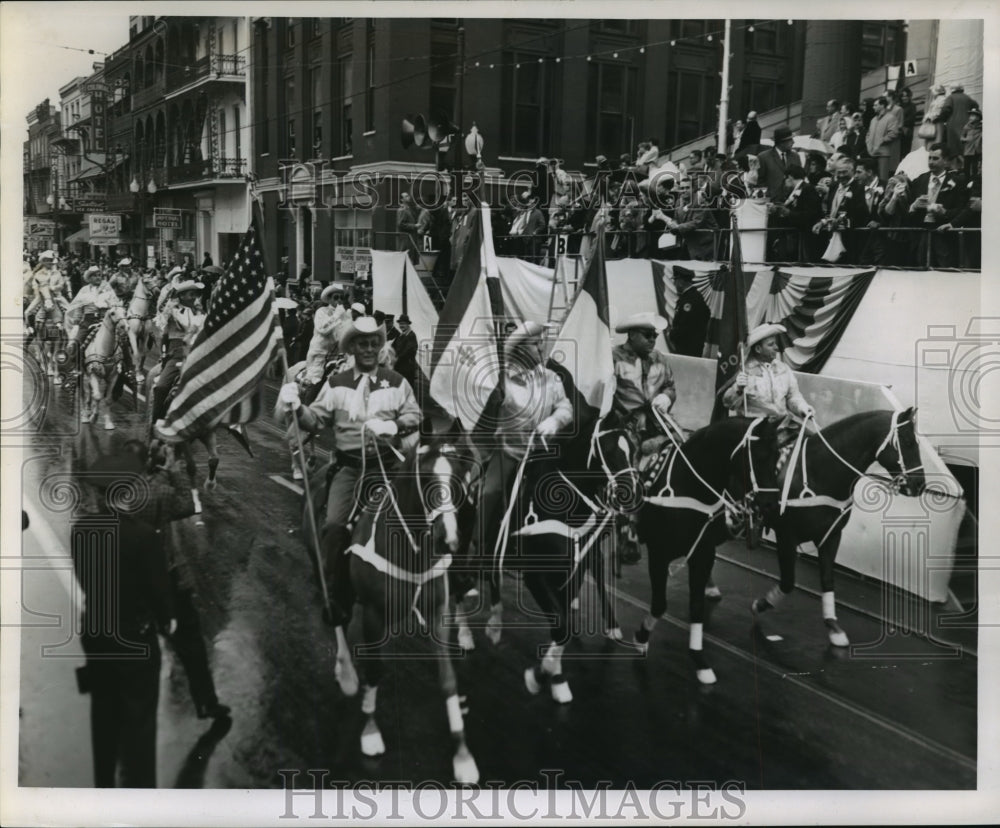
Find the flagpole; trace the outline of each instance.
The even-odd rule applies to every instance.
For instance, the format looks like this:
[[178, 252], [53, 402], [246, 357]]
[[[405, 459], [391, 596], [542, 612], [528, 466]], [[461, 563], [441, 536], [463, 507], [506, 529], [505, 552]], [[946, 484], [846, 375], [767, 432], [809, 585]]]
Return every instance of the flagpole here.
[[723, 57], [721, 87], [721, 97], [719, 107], [719, 120], [717, 150], [720, 156], [726, 156], [728, 111], [729, 107], [729, 93], [731, 20], [726, 19], [724, 24]]
[[[296, 413], [291, 411], [292, 426], [303, 474], [303, 487], [306, 503], [307, 518], [313, 537], [313, 551], [325, 609], [332, 620], [332, 611], [324, 571], [320, 545], [320, 536], [318, 530], [310, 484], [305, 462], [304, 446], [300, 427]], [[261, 209], [261, 195], [257, 192], [255, 180], [249, 180], [248, 189], [251, 196], [251, 222], [257, 225], [261, 252], [265, 273], [270, 273], [270, 263], [267, 253], [267, 247], [263, 232], [263, 217]], [[279, 354], [283, 383], [288, 376], [289, 370], [283, 337]], [[273, 309], [274, 295], [272, 291], [272, 313]]]

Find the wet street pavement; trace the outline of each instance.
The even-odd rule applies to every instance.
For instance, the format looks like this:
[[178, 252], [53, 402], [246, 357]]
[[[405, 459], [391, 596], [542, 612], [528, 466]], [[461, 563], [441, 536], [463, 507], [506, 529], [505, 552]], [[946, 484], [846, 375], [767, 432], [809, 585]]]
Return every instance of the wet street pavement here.
[[[590, 584], [582, 595], [581, 630], [568, 647], [563, 663], [575, 701], [558, 706], [545, 691], [533, 698], [524, 688], [523, 673], [549, 639], [517, 577], [504, 578], [505, 630], [498, 646], [487, 641], [485, 607], [474, 617], [475, 650], [455, 659], [461, 691], [468, 698], [467, 739], [484, 781], [543, 780], [543, 771], [555, 770], [589, 788], [601, 781], [644, 788], [663, 780], [740, 780], [749, 789], [971, 789], [977, 784], [977, 659], [974, 615], [965, 628], [943, 627], [939, 608], [928, 614], [913, 635], [881, 621], [885, 597], [877, 584], [839, 573], [840, 619], [855, 648], [838, 650], [828, 643], [817, 596], [800, 589], [759, 629], [752, 629], [749, 602], [773, 584], [774, 553], [732, 542], [721, 548], [714, 576], [723, 593], [706, 623], [705, 649], [719, 680], [713, 687], [699, 686], [687, 654], [687, 574], [682, 567], [669, 581], [670, 614], [654, 631], [648, 656], [603, 637]], [[388, 752], [376, 762], [362, 758], [358, 742], [363, 724], [359, 698], [343, 698], [334, 679], [332, 633], [320, 616], [321, 597], [301, 534], [300, 501], [281, 430], [264, 420], [249, 426], [254, 458], [222, 434], [218, 489], [202, 493], [203, 515], [175, 523], [172, 540], [184, 549], [196, 575], [198, 604], [220, 700], [233, 708], [231, 727], [212, 728], [196, 717], [182, 666], [165, 645], [159, 713], [158, 779], [161, 787], [278, 788], [281, 770], [327, 769], [334, 780], [451, 780], [451, 741], [429, 640], [402, 636], [389, 641], [377, 712]], [[65, 556], [71, 512], [55, 483], [97, 452], [144, 433], [145, 402], [127, 395], [114, 406], [115, 432], [77, 423], [74, 399], [61, 390], [39, 404], [39, 423], [22, 470], [24, 502], [33, 524], [23, 535], [20, 733], [20, 785], [90, 786], [88, 699], [76, 692], [74, 671], [83, 661], [71, 630], [73, 581]], [[644, 563], [625, 567], [614, 583], [617, 609], [627, 639], [644, 616], [648, 589]], [[800, 582], [815, 589], [819, 579], [810, 561], [802, 559]]]

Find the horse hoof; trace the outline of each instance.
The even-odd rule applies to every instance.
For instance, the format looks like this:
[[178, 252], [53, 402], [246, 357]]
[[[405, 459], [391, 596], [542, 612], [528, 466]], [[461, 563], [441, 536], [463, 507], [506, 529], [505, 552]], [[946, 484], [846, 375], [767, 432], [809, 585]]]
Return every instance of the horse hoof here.
[[206, 491], [214, 491], [217, 485], [217, 481], [213, 479], [210, 479], [205, 482], [205, 487]]
[[616, 627], [605, 629], [604, 634], [606, 637], [614, 641], [623, 641], [624, 637], [621, 628], [616, 626]]
[[348, 697], [352, 697], [357, 694], [359, 687], [359, 683], [357, 674], [352, 662], [338, 660], [335, 664], [335, 678], [343, 694]]
[[385, 745], [381, 734], [377, 727], [373, 723], [369, 723], [362, 734], [361, 739], [361, 748], [364, 755], [369, 757], [382, 756], [385, 752]]
[[647, 654], [649, 646], [648, 642], [640, 642], [637, 637], [633, 636], [632, 645], [638, 650], [640, 654], [645, 655]]
[[847, 635], [839, 625], [835, 619], [825, 619], [825, 623], [828, 629], [828, 636], [832, 645], [838, 647], [848, 647], [850, 643]]
[[480, 778], [478, 768], [474, 759], [466, 748], [456, 754], [453, 759], [453, 767], [454, 781], [459, 784], [466, 784], [471, 785], [478, 784]]
[[704, 669], [700, 669], [696, 671], [697, 680], [702, 684], [707, 685], [716, 684], [717, 679], [713, 669], [709, 668]]
[[293, 481], [299, 481], [303, 480], [304, 476], [300, 468], [295, 467], [292, 472], [292, 477]]
[[755, 620], [762, 613], [772, 608], [770, 603], [764, 599], [756, 599], [752, 601], [751, 608], [752, 614]]
[[705, 597], [711, 600], [720, 600], [722, 596], [721, 590], [715, 585], [713, 584], [706, 587], [704, 593]]
[[561, 704], [565, 704], [569, 703], [574, 699], [568, 683], [564, 677], [560, 676], [552, 678], [551, 689], [551, 694], [554, 701]]
[[458, 645], [462, 650], [467, 652], [475, 649], [475, 641], [471, 629], [467, 628], [460, 628], [458, 634]]
[[526, 688], [531, 695], [536, 695], [540, 692], [541, 686], [537, 678], [536, 673], [534, 668], [530, 667], [525, 670], [524, 679]]

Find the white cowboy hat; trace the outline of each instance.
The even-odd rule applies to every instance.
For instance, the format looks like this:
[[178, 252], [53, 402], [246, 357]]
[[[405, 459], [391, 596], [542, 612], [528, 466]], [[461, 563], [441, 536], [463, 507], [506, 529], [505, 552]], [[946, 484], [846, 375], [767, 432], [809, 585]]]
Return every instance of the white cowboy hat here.
[[509, 334], [504, 343], [504, 347], [505, 353], [509, 353], [513, 349], [526, 341], [540, 338], [545, 330], [545, 326], [537, 322], [529, 320], [520, 324]]
[[343, 295], [343, 289], [337, 285], [329, 285], [320, 293], [320, 301], [327, 302], [335, 295]]
[[132, 262], [131, 258], [125, 257], [118, 262], [118, 267], [127, 266], [131, 266]]
[[764, 323], [753, 329], [748, 335], [746, 343], [747, 350], [749, 350], [756, 344], [771, 336], [787, 333], [787, 329], [782, 325], [774, 323]]
[[652, 328], [659, 333], [666, 329], [668, 325], [667, 319], [657, 314], [650, 312], [640, 312], [629, 317], [617, 325], [615, 329], [617, 333], [626, 333], [631, 330]]
[[361, 314], [362, 317], [366, 315], [366, 310], [363, 304], [357, 302], [352, 304], [350, 308], [351, 311]]
[[39, 262], [44, 262], [49, 261], [56, 262], [57, 257], [55, 252], [51, 250], [46, 250], [39, 255]]
[[96, 265], [92, 265], [85, 271], [84, 276], [86, 278], [95, 273], [99, 275], [101, 274], [100, 267]]
[[361, 316], [347, 326], [340, 340], [340, 350], [345, 353], [350, 353], [350, 347], [354, 340], [359, 336], [377, 335], [379, 339], [379, 349], [385, 346], [386, 340], [386, 331], [384, 325], [379, 325], [372, 316]]
[[187, 279], [178, 282], [174, 286], [174, 292], [179, 293], [191, 290], [200, 290], [204, 289], [203, 283], [191, 279]]
[[169, 280], [176, 276], [181, 274], [184, 272], [182, 267], [176, 266], [170, 270], [166, 277]]

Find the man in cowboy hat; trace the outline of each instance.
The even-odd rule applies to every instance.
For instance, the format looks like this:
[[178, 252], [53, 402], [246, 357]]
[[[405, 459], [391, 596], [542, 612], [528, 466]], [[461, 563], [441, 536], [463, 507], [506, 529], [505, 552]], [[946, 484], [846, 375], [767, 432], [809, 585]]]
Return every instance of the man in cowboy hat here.
[[[612, 350], [615, 375], [615, 391], [612, 408], [633, 433], [640, 447], [640, 457], [647, 457], [656, 453], [666, 439], [657, 426], [658, 420], [654, 411], [665, 419], [677, 397], [672, 373], [664, 355], [655, 348], [656, 339], [669, 327], [667, 320], [653, 312], [642, 312], [633, 315], [616, 326], [616, 332], [626, 334], [627, 340]], [[633, 519], [620, 526], [624, 548], [619, 551], [622, 563], [630, 564], [638, 562], [640, 557]]]
[[68, 285], [66, 277], [58, 268], [54, 251], [49, 250], [43, 252], [39, 258], [39, 266], [31, 275], [29, 283], [29, 292], [33, 294], [33, 298], [25, 312], [26, 326], [31, 327], [35, 313], [42, 304], [44, 309], [48, 311], [57, 306], [64, 315], [69, 304], [64, 294]]
[[472, 537], [480, 556], [491, 557], [494, 553], [505, 508], [512, 495], [511, 491], [518, 467], [526, 459], [529, 439], [533, 433], [543, 442], [556, 436], [572, 423], [574, 416], [573, 405], [567, 397], [561, 380], [557, 374], [545, 366], [542, 343], [545, 327], [531, 320], [517, 326], [506, 339], [504, 345], [504, 375], [500, 385], [489, 402], [482, 420], [488, 428], [494, 429], [498, 444], [486, 462], [481, 495], [481, 508], [477, 516], [477, 527]]
[[328, 285], [322, 292], [320, 298], [324, 305], [317, 310], [314, 318], [313, 331], [306, 357], [306, 381], [311, 384], [321, 381], [328, 357], [336, 351], [343, 324], [348, 314], [342, 303], [343, 291], [338, 285]]
[[104, 312], [114, 306], [120, 306], [121, 302], [103, 279], [100, 267], [90, 266], [84, 275], [85, 283], [67, 307], [66, 316], [70, 326], [68, 337], [71, 349], [78, 349], [87, 331], [95, 322], [99, 321]]
[[157, 315], [154, 321], [163, 334], [163, 356], [161, 372], [153, 391], [153, 409], [152, 420], [155, 424], [167, 414], [169, 391], [177, 378], [192, 343], [204, 324], [205, 316], [195, 304], [204, 287], [202, 283], [189, 278], [183, 278], [173, 285], [173, 297], [167, 300], [163, 308]]
[[723, 396], [723, 402], [733, 414], [755, 417], [765, 416], [782, 419], [783, 423], [779, 431], [779, 444], [786, 446], [792, 441], [797, 433], [798, 418], [809, 419], [815, 411], [800, 393], [793, 371], [780, 359], [779, 335], [787, 335], [787, 329], [779, 324], [765, 323], [753, 329], [747, 336], [745, 364]]
[[333, 623], [339, 627], [348, 625], [354, 597], [347, 570], [348, 557], [343, 554], [349, 540], [348, 522], [355, 508], [357, 493], [370, 490], [381, 478], [381, 465], [394, 465], [393, 443], [400, 443], [403, 450], [413, 449], [417, 441], [421, 413], [410, 384], [397, 372], [378, 365], [379, 354], [385, 343], [385, 331], [372, 317], [363, 316], [346, 325], [339, 344], [342, 351], [353, 356], [355, 366], [330, 378], [324, 385], [315, 401], [308, 406], [301, 405], [297, 383], [283, 384], [278, 397], [279, 407], [295, 418], [304, 430], [315, 433], [328, 426], [332, 428], [335, 447], [336, 470], [329, 484], [325, 518], [319, 534], [324, 573], [331, 588]]
[[164, 305], [175, 293], [176, 285], [185, 279], [184, 269], [179, 266], [173, 266], [165, 277], [165, 281], [157, 300], [157, 313], [161, 312]]

